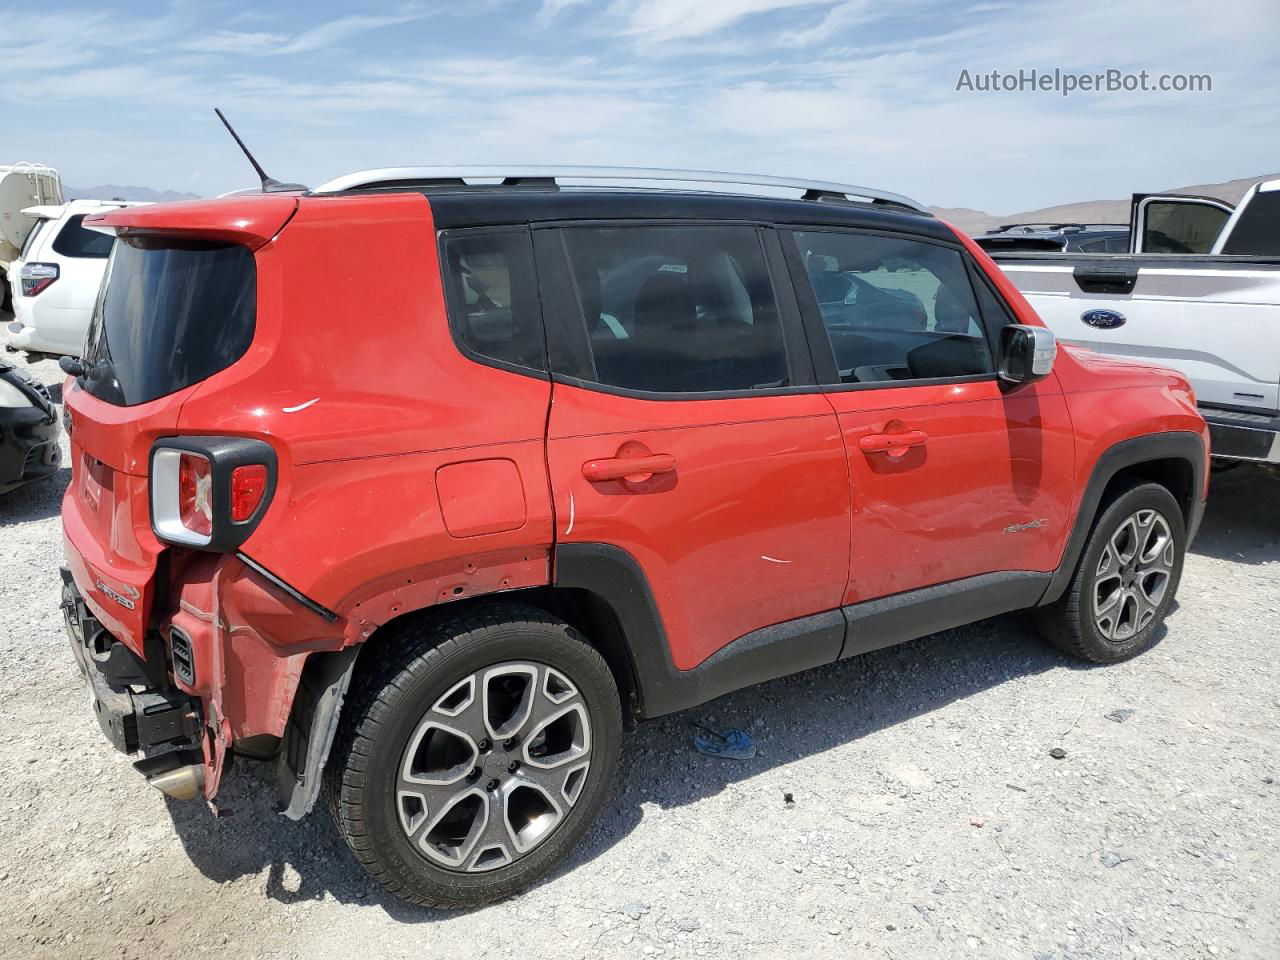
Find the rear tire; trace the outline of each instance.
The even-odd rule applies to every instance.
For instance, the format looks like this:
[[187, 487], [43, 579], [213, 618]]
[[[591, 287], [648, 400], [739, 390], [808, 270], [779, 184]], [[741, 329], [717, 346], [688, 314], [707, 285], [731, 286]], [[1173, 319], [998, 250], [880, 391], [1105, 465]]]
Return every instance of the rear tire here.
[[1064, 653], [1091, 663], [1113, 663], [1133, 658], [1150, 647], [1172, 604], [1180, 579], [1186, 551], [1186, 534], [1181, 508], [1167, 488], [1155, 483], [1136, 481], [1118, 494], [1101, 512], [1086, 543], [1077, 568], [1062, 598], [1035, 611], [1036, 623], [1044, 639]]
[[412, 620], [373, 641], [379, 647], [366, 654], [372, 661], [354, 680], [326, 772], [326, 794], [333, 818], [357, 859], [380, 884], [399, 897], [419, 905], [448, 909], [473, 907], [514, 894], [542, 877], [573, 848], [604, 804], [616, 765], [622, 733], [619, 694], [606, 663], [575, 629], [537, 609], [516, 603]]

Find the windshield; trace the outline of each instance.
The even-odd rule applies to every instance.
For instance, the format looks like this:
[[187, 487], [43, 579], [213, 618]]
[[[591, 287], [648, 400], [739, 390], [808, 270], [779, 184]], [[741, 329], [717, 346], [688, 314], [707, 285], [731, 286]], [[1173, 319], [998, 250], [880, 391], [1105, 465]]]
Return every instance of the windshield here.
[[188, 387], [230, 366], [243, 355], [253, 338], [256, 312], [256, 271], [251, 251], [239, 245], [152, 237], [115, 240], [86, 341], [84, 360], [88, 373], [83, 386], [89, 393], [109, 403], [128, 406], [147, 402]]

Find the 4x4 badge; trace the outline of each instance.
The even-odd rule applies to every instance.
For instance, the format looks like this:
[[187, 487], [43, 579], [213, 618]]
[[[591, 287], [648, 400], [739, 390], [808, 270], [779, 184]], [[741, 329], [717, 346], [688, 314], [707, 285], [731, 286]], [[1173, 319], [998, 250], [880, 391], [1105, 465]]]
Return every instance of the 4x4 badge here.
[[1048, 526], [1050, 522], [1048, 518], [1041, 518], [1021, 523], [1012, 524], [1003, 528], [1003, 533], [1007, 534], [1025, 531], [1025, 530], [1042, 528]]
[[102, 580], [97, 580], [96, 586], [100, 592], [108, 596], [127, 609], [131, 610], [135, 610], [135, 602], [107, 586]]

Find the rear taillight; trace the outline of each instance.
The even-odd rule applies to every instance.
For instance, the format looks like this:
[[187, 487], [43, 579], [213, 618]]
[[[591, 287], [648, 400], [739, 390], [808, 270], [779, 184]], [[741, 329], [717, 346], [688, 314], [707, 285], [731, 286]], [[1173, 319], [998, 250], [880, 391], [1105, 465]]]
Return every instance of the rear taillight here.
[[234, 524], [244, 524], [252, 518], [262, 500], [266, 490], [269, 472], [264, 464], [251, 464], [234, 467], [231, 476], [231, 519]]
[[22, 295], [28, 297], [34, 297], [52, 285], [59, 277], [59, 268], [57, 264], [35, 262], [23, 264], [19, 273]]
[[266, 510], [274, 493], [277, 461], [273, 448], [263, 441], [236, 437], [184, 437], [162, 439], [152, 448], [150, 478], [152, 528], [159, 539], [169, 543], [220, 552], [236, 550], [248, 538]]
[[212, 468], [208, 458], [199, 454], [182, 452], [178, 456], [178, 496], [179, 518], [184, 528], [197, 535], [207, 537], [211, 535], [213, 525], [212, 502]]

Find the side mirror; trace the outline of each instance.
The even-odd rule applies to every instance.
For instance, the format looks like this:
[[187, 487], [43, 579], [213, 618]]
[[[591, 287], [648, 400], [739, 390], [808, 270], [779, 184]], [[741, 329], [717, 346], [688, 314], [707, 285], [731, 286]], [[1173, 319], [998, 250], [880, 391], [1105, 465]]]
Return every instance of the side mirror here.
[[1056, 338], [1052, 331], [1044, 327], [1026, 325], [1010, 324], [1002, 328], [998, 366], [998, 373], [1000, 380], [1011, 385], [1024, 385], [1044, 379], [1051, 373], [1057, 350]]

